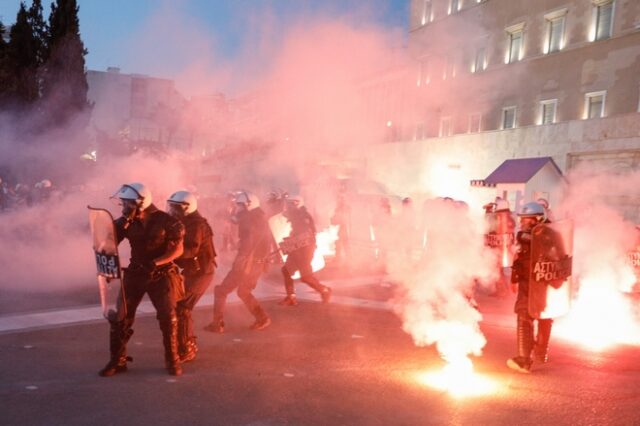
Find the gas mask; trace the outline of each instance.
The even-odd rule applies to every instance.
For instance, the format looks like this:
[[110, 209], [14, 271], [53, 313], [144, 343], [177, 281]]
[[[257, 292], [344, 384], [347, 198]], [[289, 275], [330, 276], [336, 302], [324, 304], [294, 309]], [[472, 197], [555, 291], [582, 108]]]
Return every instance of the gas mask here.
[[185, 217], [186, 216], [186, 212], [187, 206], [182, 204], [172, 202], [168, 202], [167, 205], [167, 212], [172, 216], [176, 218], [181, 219]]
[[139, 213], [139, 204], [137, 200], [121, 199], [122, 215], [129, 220], [133, 220]]

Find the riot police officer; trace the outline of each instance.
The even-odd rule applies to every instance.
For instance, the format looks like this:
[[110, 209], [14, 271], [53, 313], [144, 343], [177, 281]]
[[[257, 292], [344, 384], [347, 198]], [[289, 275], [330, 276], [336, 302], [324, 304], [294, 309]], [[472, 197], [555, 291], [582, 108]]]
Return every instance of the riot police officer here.
[[213, 280], [216, 263], [216, 253], [213, 241], [213, 232], [210, 225], [198, 210], [197, 199], [194, 194], [188, 191], [177, 191], [171, 195], [167, 201], [168, 211], [171, 215], [179, 219], [185, 225], [184, 253], [175, 261], [182, 270], [185, 288], [185, 297], [177, 302], [178, 334], [178, 348], [181, 362], [186, 362], [195, 359], [197, 351], [196, 337], [194, 333], [192, 314], [193, 309]]
[[237, 254], [230, 270], [221, 283], [214, 288], [214, 310], [213, 321], [204, 329], [216, 333], [224, 333], [224, 311], [227, 296], [237, 288], [237, 294], [242, 301], [255, 318], [255, 322], [249, 327], [253, 330], [261, 330], [271, 325], [271, 320], [252, 293], [256, 286], [259, 278], [263, 272], [268, 258], [271, 252], [273, 237], [270, 230], [265, 212], [260, 207], [259, 199], [255, 194], [244, 191], [240, 191], [235, 195], [239, 241]]
[[[520, 223], [520, 230], [515, 238], [518, 245], [518, 251], [513, 263], [511, 281], [513, 290], [517, 295], [514, 311], [517, 316], [517, 343], [518, 355], [508, 360], [507, 365], [514, 370], [526, 373], [530, 371], [533, 360], [542, 363], [546, 363], [551, 329], [553, 321], [552, 319], [534, 319], [529, 312], [529, 293], [531, 269], [531, 253], [532, 231], [535, 226], [542, 223], [549, 223], [545, 215], [545, 208], [537, 202], [531, 202], [524, 205], [518, 215]], [[537, 320], [537, 335], [534, 340], [534, 324]], [[534, 356], [532, 360], [532, 351]]]
[[132, 334], [136, 310], [145, 294], [148, 294], [157, 312], [157, 318], [162, 332], [165, 356], [165, 365], [170, 375], [182, 375], [177, 345], [177, 331], [176, 302], [183, 291], [181, 278], [177, 267], [173, 261], [183, 253], [184, 226], [176, 219], [153, 205], [151, 192], [141, 183], [124, 184], [112, 198], [119, 200], [122, 207], [122, 216], [114, 221], [118, 244], [125, 238], [129, 240], [131, 247], [131, 257], [129, 266], [125, 269], [123, 282], [125, 306], [118, 307], [121, 311], [125, 308], [126, 315], [115, 315], [110, 320], [110, 359], [106, 366], [98, 373], [102, 376], [110, 376], [127, 370], [127, 361], [131, 360], [126, 354], [126, 345]]
[[323, 303], [328, 303], [331, 296], [331, 288], [320, 283], [313, 273], [311, 264], [316, 246], [316, 231], [314, 221], [304, 206], [302, 197], [298, 196], [289, 196], [286, 201], [286, 206], [284, 214], [291, 224], [291, 231], [288, 239], [298, 247], [287, 254], [287, 258], [285, 264], [282, 268], [286, 297], [279, 303], [283, 305], [293, 306], [297, 305], [292, 274], [300, 270], [301, 280], [319, 293]]

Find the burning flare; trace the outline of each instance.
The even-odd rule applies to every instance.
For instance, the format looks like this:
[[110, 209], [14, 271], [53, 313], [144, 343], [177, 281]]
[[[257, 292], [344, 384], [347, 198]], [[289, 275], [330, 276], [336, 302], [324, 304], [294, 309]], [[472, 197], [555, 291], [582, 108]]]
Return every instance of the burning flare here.
[[620, 344], [627, 344], [640, 345], [640, 325], [631, 305], [631, 299], [619, 289], [628, 287], [635, 282], [635, 276], [629, 267], [622, 269], [620, 274], [616, 274], [614, 270], [605, 268], [595, 272], [581, 279], [579, 293], [570, 313], [567, 317], [558, 322], [558, 334], [566, 339], [574, 341], [590, 349], [598, 351]]
[[[325, 268], [325, 257], [335, 255], [335, 243], [338, 238], [339, 225], [331, 225], [316, 235], [316, 249], [312, 261], [312, 270], [315, 272]], [[294, 279], [300, 278], [300, 274], [297, 270], [292, 277]], [[286, 260], [286, 255], [283, 255], [284, 259]]]

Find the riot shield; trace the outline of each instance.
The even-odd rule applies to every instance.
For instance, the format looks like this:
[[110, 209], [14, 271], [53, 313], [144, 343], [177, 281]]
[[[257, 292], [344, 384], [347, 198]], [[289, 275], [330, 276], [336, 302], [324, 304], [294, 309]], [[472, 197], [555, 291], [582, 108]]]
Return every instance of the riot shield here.
[[276, 263], [284, 263], [285, 258], [280, 250], [280, 246], [291, 231], [291, 225], [287, 218], [282, 213], [278, 213], [270, 217], [268, 221], [271, 232], [277, 248], [279, 249], [270, 256], [270, 261]]
[[513, 264], [513, 247], [515, 240], [515, 222], [509, 210], [503, 211], [493, 212], [485, 214], [486, 226], [486, 232], [484, 236], [485, 247], [486, 246], [499, 252], [501, 265], [503, 268]]
[[104, 209], [93, 208], [89, 206], [89, 219], [93, 240], [93, 246], [96, 262], [99, 291], [104, 317], [110, 321], [120, 321], [126, 316], [126, 305], [124, 301], [124, 290], [122, 280], [122, 274], [117, 247], [117, 241], [111, 213]]
[[566, 314], [569, 310], [571, 298], [572, 255], [573, 251], [573, 223], [570, 219], [557, 222], [539, 224], [532, 230], [531, 251], [531, 270], [529, 282], [529, 314], [533, 317], [538, 319], [555, 318]]

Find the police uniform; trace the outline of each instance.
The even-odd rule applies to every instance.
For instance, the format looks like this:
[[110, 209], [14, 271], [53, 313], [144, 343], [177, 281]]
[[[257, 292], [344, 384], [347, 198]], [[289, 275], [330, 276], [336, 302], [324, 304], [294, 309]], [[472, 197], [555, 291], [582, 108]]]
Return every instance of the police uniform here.
[[[530, 368], [532, 351], [537, 362], [547, 362], [547, 355], [551, 329], [553, 323], [553, 319], [537, 319], [537, 335], [534, 340], [534, 319], [530, 313], [530, 301], [531, 251], [532, 231], [519, 231], [516, 237], [519, 250], [513, 263], [511, 282], [518, 285], [517, 294], [514, 310], [517, 316], [517, 333], [518, 357], [526, 369]], [[546, 223], [551, 223], [547, 219]]]
[[266, 260], [270, 253], [272, 245], [272, 236], [265, 212], [259, 207], [250, 210], [246, 210], [238, 213], [238, 251], [230, 270], [221, 283], [214, 288], [214, 314], [213, 323], [206, 327], [207, 331], [222, 332], [224, 325], [223, 316], [227, 296], [237, 288], [237, 294], [247, 308], [256, 318], [256, 322], [253, 327], [270, 322], [269, 317], [252, 294], [264, 269]]
[[126, 357], [126, 345], [132, 334], [136, 311], [144, 295], [148, 294], [157, 312], [157, 317], [162, 333], [167, 369], [174, 374], [180, 374], [179, 360], [177, 345], [177, 331], [176, 302], [183, 294], [182, 279], [177, 267], [172, 261], [156, 267], [152, 265], [153, 260], [165, 254], [171, 245], [178, 245], [183, 241], [184, 227], [177, 219], [151, 205], [144, 210], [145, 215], [144, 222], [138, 218], [134, 219], [127, 226], [127, 219], [121, 217], [114, 221], [118, 244], [125, 238], [129, 240], [131, 247], [131, 257], [129, 267], [125, 269], [123, 280], [126, 308], [126, 315], [123, 320], [111, 319], [110, 343], [111, 359], [107, 367], [101, 371], [101, 375], [111, 375], [118, 371], [126, 370], [126, 362], [131, 359]]
[[330, 294], [330, 289], [320, 283], [313, 273], [311, 262], [313, 258], [316, 247], [316, 229], [313, 219], [304, 206], [285, 210], [284, 215], [291, 224], [291, 231], [289, 237], [293, 239], [304, 238], [308, 238], [308, 244], [289, 253], [282, 270], [287, 297], [292, 298], [295, 292], [293, 279], [290, 276], [297, 271], [300, 271], [301, 280], [323, 296], [323, 301], [327, 301]]
[[185, 216], [182, 220], [185, 227], [184, 250], [180, 258], [175, 261], [182, 270], [186, 296], [177, 303], [178, 333], [179, 350], [181, 361], [188, 361], [194, 359], [197, 349], [193, 327], [192, 311], [210, 284], [213, 279], [216, 265], [215, 261], [216, 253], [213, 241], [213, 231], [207, 221], [197, 210]]

